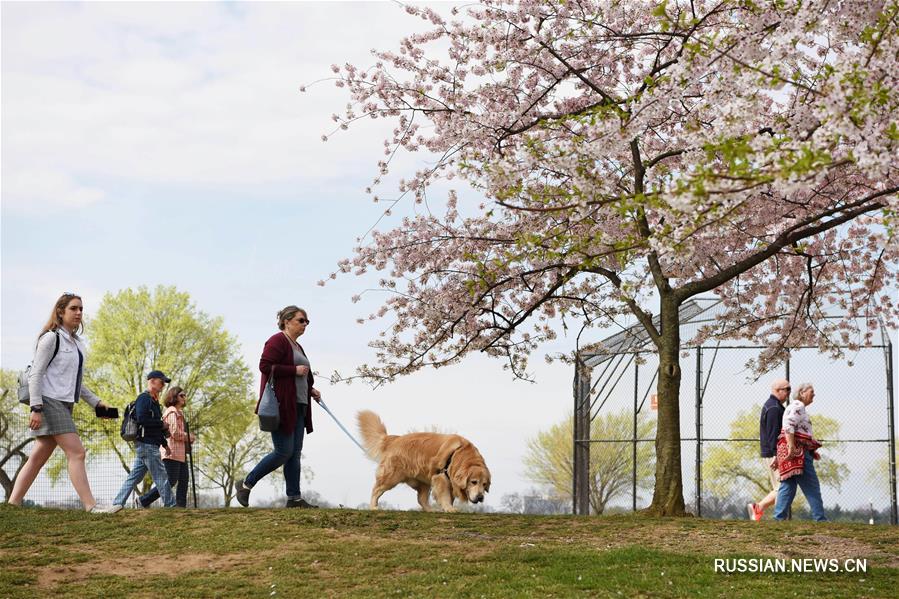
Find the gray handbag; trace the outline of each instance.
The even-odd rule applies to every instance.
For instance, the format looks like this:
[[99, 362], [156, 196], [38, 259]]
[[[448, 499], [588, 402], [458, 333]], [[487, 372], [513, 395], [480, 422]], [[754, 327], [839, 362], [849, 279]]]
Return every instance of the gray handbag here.
[[257, 412], [259, 420], [260, 430], [267, 432], [273, 432], [279, 430], [280, 422], [279, 404], [274, 390], [273, 381], [274, 376], [272, 374], [269, 378], [264, 388], [263, 394], [259, 404]]

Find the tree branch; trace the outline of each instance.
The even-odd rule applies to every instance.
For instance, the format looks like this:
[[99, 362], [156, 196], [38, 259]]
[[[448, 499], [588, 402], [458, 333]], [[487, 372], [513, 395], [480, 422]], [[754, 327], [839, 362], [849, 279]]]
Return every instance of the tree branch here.
[[863, 214], [877, 210], [886, 206], [885, 202], [874, 202], [877, 198], [899, 192], [899, 187], [893, 187], [872, 194], [850, 205], [852, 209], [833, 219], [814, 226], [808, 226], [824, 217], [845, 210], [848, 206], [830, 210], [822, 214], [815, 215], [783, 232], [765, 249], [738, 262], [707, 279], [686, 284], [675, 291], [675, 297], [681, 301], [716, 288], [742, 273], [763, 262], [793, 243], [831, 229], [850, 221]]

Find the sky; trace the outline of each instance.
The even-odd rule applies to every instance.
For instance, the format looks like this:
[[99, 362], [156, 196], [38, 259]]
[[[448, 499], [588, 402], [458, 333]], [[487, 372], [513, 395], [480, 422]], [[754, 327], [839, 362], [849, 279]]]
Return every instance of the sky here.
[[[326, 380], [334, 370], [347, 374], [373, 355], [367, 344], [380, 329], [357, 324], [382, 298], [370, 292], [356, 305], [350, 298], [375, 285], [350, 274], [318, 287], [381, 216], [381, 210], [364, 191], [375, 176], [389, 122], [370, 121], [322, 141], [335, 128], [330, 117], [349, 101], [348, 94], [327, 80], [332, 63], [371, 64], [370, 48], [390, 48], [422, 22], [390, 3], [3, 3], [2, 10], [2, 368], [19, 369], [30, 361], [35, 333], [61, 291], [81, 293], [88, 318], [106, 293], [137, 286], [173, 285], [190, 294], [200, 311], [223, 318], [225, 328], [239, 339], [246, 362], [255, 371], [264, 341], [275, 331], [275, 311], [291, 303], [307, 308], [312, 323], [301, 340], [319, 377], [317, 386], [334, 414], [353, 431], [356, 411], [369, 408], [381, 416], [392, 434], [432, 428], [462, 434], [479, 446], [496, 481], [486, 504], [498, 509], [502, 495], [531, 489], [522, 464], [527, 439], [565, 417], [572, 405], [570, 368], [562, 364], [547, 365], [538, 353], [531, 369], [537, 384], [515, 381], [499, 362], [476, 355], [453, 367], [420, 373], [375, 391], [363, 384], [332, 385]], [[312, 469], [313, 480], [305, 485], [333, 503], [355, 506], [368, 501], [375, 468], [320, 409], [314, 415], [315, 430], [304, 445], [304, 465]], [[398, 488], [383, 497], [389, 505], [416, 507], [414, 491]], [[411, 172], [424, 157], [409, 157], [397, 162], [397, 171]], [[569, 351], [575, 342], [564, 338], [545, 351]], [[402, 217], [402, 205], [378, 226], [383, 230]]]
[[[461, 433], [480, 447], [494, 478], [486, 505], [498, 509], [503, 494], [528, 492], [535, 485], [523, 475], [527, 440], [566, 417], [572, 407], [572, 369], [563, 363], [546, 364], [543, 354], [572, 351], [576, 340], [563, 336], [534, 355], [530, 370], [536, 383], [517, 382], [499, 361], [475, 355], [452, 367], [421, 372], [375, 390], [363, 384], [332, 385], [326, 380], [334, 370], [346, 374], [373, 356], [367, 345], [380, 328], [355, 323], [376, 307], [383, 296], [368, 292], [357, 305], [350, 298], [374, 286], [371, 279], [344, 276], [318, 287], [380, 218], [382, 208], [363, 192], [375, 176], [389, 122], [367, 120], [333, 136], [332, 113], [341, 112], [350, 97], [330, 81], [332, 64], [371, 65], [370, 48], [390, 49], [424, 24], [390, 3], [2, 3], [2, 290], [0, 294], [0, 366], [18, 370], [30, 361], [35, 333], [61, 291], [78, 291], [89, 318], [105, 294], [136, 286], [172, 285], [190, 294], [200, 311], [223, 318], [225, 328], [239, 339], [244, 358], [254, 371], [264, 342], [275, 330], [274, 313], [288, 303], [306, 307], [312, 322], [301, 340], [319, 377], [318, 387], [331, 410], [352, 430], [356, 411], [369, 408], [382, 416], [390, 434], [427, 429]], [[375, 468], [320, 409], [314, 412], [315, 432], [305, 440], [304, 463], [314, 475], [305, 486], [331, 502], [354, 506], [368, 501]], [[400, 156], [383, 188], [387, 197], [397, 177], [411, 173], [426, 156]], [[403, 509], [416, 507], [415, 492], [401, 486], [382, 499]], [[402, 203], [377, 226], [385, 230], [415, 208]], [[767, 392], [763, 382], [745, 388], [760, 404]], [[481, 201], [469, 190], [461, 194], [461, 204]], [[597, 331], [587, 344], [611, 334]], [[256, 494], [274, 496], [280, 491], [269, 488]], [[730, 377], [746, 376], [735, 367]]]

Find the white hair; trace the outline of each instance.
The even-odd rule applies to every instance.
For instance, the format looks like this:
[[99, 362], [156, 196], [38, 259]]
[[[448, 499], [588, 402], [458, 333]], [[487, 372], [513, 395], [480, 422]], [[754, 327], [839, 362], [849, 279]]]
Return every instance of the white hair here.
[[800, 383], [796, 388], [793, 394], [793, 400], [801, 400], [801, 398], [805, 392], [812, 389], [813, 387], [812, 383]]

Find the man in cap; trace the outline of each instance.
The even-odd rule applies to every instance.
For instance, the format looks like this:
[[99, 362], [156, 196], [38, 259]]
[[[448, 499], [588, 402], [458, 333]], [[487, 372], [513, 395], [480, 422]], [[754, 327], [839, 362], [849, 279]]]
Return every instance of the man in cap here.
[[138, 434], [135, 440], [135, 460], [130, 473], [113, 502], [112, 511], [116, 512], [122, 509], [135, 486], [141, 482], [148, 471], [157, 487], [166, 507], [175, 507], [176, 501], [160, 453], [159, 447], [168, 447], [166, 439], [168, 432], [165, 428], [162, 418], [162, 411], [158, 401], [164, 386], [171, 381], [162, 371], [154, 370], [147, 375], [148, 388], [137, 397], [134, 413], [138, 426]]
[[760, 502], [748, 504], [747, 509], [750, 519], [760, 521], [766, 508], [774, 505], [780, 484], [779, 471], [771, 467], [776, 460], [776, 450], [777, 440], [782, 427], [782, 421], [785, 411], [784, 402], [788, 399], [791, 389], [790, 383], [785, 379], [776, 379], [771, 386], [771, 394], [762, 408], [760, 416], [760, 443], [762, 463], [770, 480], [772, 489]]

